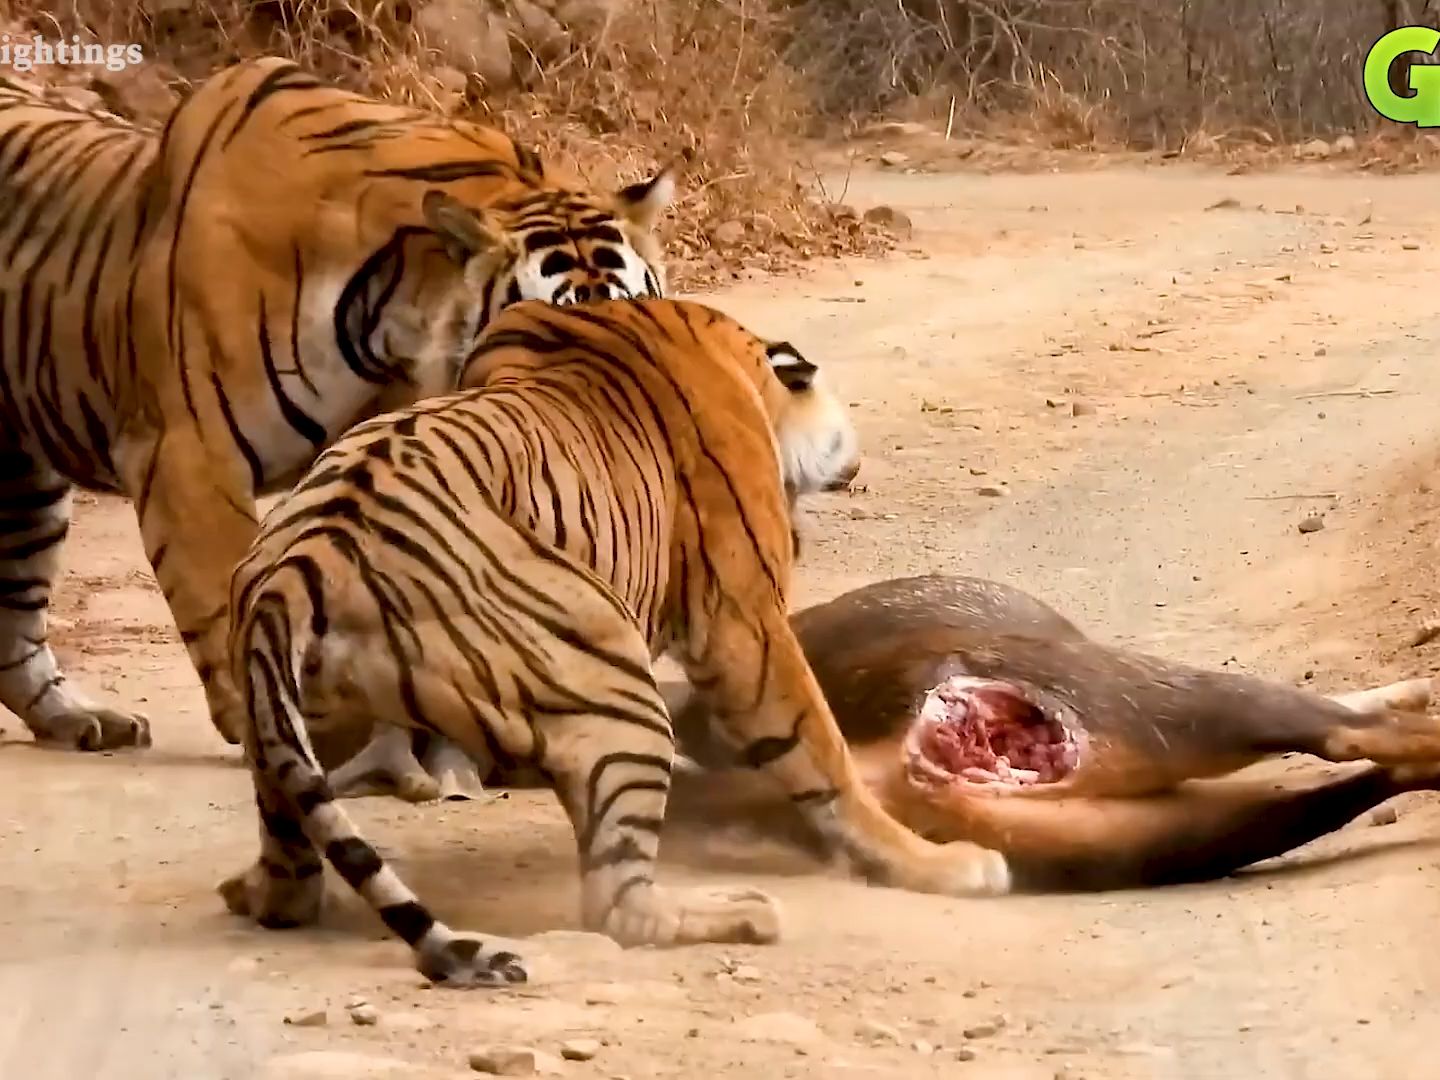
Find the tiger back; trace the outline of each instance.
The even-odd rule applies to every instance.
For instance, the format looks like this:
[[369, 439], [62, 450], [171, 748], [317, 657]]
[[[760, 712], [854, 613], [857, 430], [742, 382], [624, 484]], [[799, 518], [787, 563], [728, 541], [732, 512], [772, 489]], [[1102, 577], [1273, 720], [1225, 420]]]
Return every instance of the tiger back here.
[[[262, 852], [256, 865], [220, 886], [229, 908], [270, 927], [315, 919], [322, 895], [321, 853], [414, 951], [419, 968], [437, 982], [477, 986], [525, 979], [522, 960], [439, 923], [358, 832], [334, 798], [312, 749], [306, 725], [318, 716], [363, 714], [431, 731], [504, 765], [532, 761], [550, 779], [573, 824], [580, 854], [582, 922], [626, 944], [774, 940], [780, 929], [772, 898], [753, 889], [668, 891], [652, 881], [675, 744], [651, 663], [662, 652], [676, 657], [749, 763], [775, 778], [833, 851], [874, 882], [948, 893], [1001, 891], [1009, 882], [1002, 858], [971, 845], [931, 846], [885, 815], [863, 785], [789, 625], [786, 606], [794, 552], [789, 497], [853, 472], [855, 443], [842, 410], [790, 407], [797, 395], [816, 393], [815, 367], [789, 346], [762, 341], [719, 312], [692, 302], [647, 300], [574, 306], [516, 305], [493, 321], [472, 355], [464, 381], [479, 386], [361, 424], [329, 449], [273, 513], [233, 579], [235, 678], [250, 707], [246, 744], [262, 815]], [[794, 460], [814, 470], [800, 478], [788, 472]]]
[[[195, 88], [159, 133], [43, 100], [0, 80], [0, 193], [9, 211], [0, 224], [0, 298], [6, 313], [0, 344], [0, 534], [0, 592], [15, 602], [0, 606], [0, 699], [41, 741], [90, 749], [149, 743], [146, 718], [99, 703], [66, 679], [46, 642], [45, 617], [68, 519], [70, 485], [125, 494], [134, 501], [147, 556], [205, 688], [212, 719], [227, 741], [237, 741], [240, 725], [225, 656], [228, 575], [256, 532], [256, 496], [288, 485], [341, 431], [364, 417], [455, 386], [457, 362], [486, 321], [515, 300], [573, 301], [664, 293], [664, 271], [652, 225], [674, 194], [669, 172], [612, 193], [592, 193], [549, 175], [536, 155], [496, 130], [378, 101], [326, 84], [288, 61], [267, 57], [226, 68]], [[434, 332], [450, 335], [449, 354], [420, 347]]]

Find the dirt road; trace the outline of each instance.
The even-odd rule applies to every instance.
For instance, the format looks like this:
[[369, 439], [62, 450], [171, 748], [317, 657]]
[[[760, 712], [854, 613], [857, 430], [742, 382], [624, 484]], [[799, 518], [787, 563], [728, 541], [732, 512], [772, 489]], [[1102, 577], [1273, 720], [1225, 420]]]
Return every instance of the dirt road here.
[[[422, 990], [404, 952], [339, 888], [322, 929], [268, 934], [226, 916], [212, 887], [255, 855], [249, 780], [213, 733], [122, 503], [82, 500], [55, 633], [75, 671], [153, 716], [156, 746], [146, 754], [86, 757], [36, 751], [10, 717], [0, 767], [0, 1076], [29, 1080], [465, 1077], [468, 1050], [513, 1041], [556, 1053], [565, 1038], [605, 1039], [597, 1059], [563, 1067], [572, 1077], [1036, 1078], [1421, 1077], [1430, 1066], [1440, 954], [1429, 938], [1440, 921], [1440, 803], [1416, 795], [1384, 829], [1358, 824], [1290, 858], [1221, 884], [1139, 893], [961, 902], [878, 890], [825, 877], [782, 855], [725, 842], [667, 848], [671, 879], [752, 881], [782, 896], [791, 920], [780, 947], [619, 952], [560, 932], [527, 944], [537, 976], [524, 992], [489, 995]], [[1412, 650], [1406, 637], [1433, 610], [1440, 499], [1427, 488], [1440, 434], [1437, 211], [1431, 177], [1381, 178], [1316, 170], [1239, 177], [1174, 168], [1018, 176], [852, 176], [846, 199], [862, 208], [884, 200], [914, 217], [913, 250], [885, 262], [822, 268], [801, 281], [755, 280], [711, 298], [764, 333], [787, 337], [825, 368], [853, 405], [868, 452], [860, 493], [816, 500], [809, 517], [801, 603], [880, 576], [938, 568], [986, 574], [1036, 591], [1101, 637], [1336, 688], [1434, 672], [1440, 644]], [[494, 803], [415, 808], [375, 799], [351, 804], [362, 823], [452, 922], [516, 937], [574, 927], [576, 893], [570, 832], [548, 796], [518, 794]], [[379, 1009], [379, 1025], [353, 1026], [343, 1008], [357, 994]], [[328, 1027], [286, 1026], [282, 1018], [328, 1008]], [[1325, 528], [1301, 534], [1299, 522], [1318, 513]], [[964, 1033], [1003, 1014], [996, 1034]]]

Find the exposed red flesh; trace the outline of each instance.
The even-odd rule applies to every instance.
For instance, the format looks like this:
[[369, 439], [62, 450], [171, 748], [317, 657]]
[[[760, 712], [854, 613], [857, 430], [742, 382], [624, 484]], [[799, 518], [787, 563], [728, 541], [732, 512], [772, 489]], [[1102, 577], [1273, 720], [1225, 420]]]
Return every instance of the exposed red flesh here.
[[1061, 724], [1007, 683], [955, 675], [929, 692], [906, 745], [913, 770], [930, 780], [1017, 784], [1053, 783], [1066, 777], [1078, 766], [1079, 748], [1075, 737]]

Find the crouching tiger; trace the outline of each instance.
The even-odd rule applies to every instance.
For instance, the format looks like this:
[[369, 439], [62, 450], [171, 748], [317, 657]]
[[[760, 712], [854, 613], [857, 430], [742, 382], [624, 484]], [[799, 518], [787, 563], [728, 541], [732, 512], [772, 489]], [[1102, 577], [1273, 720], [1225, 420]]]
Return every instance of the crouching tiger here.
[[[419, 969], [435, 982], [477, 986], [525, 979], [521, 959], [439, 924], [358, 832], [334, 797], [314, 755], [307, 725], [353, 724], [359, 714], [435, 731], [477, 756], [538, 766], [571, 819], [579, 850], [582, 924], [627, 944], [776, 939], [779, 909], [765, 893], [749, 890], [665, 890], [652, 882], [674, 753], [670, 719], [650, 666], [660, 653], [674, 654], [752, 767], [768, 772], [850, 867], [873, 882], [958, 896], [1007, 890], [1004, 859], [972, 844], [931, 845], [886, 816], [862, 783], [786, 617], [794, 538], [788, 495], [846, 483], [858, 467], [856, 439], [843, 407], [816, 384], [816, 368], [786, 344], [765, 344], [726, 316], [693, 302], [646, 300], [559, 308], [530, 302], [507, 309], [488, 328], [468, 361], [461, 391], [364, 423], [339, 440], [270, 514], [232, 583], [234, 675], [251, 717], [245, 740], [260, 809], [262, 844], [258, 863], [219, 887], [230, 910], [272, 927], [311, 922], [322, 904], [322, 855], [414, 951]], [[804, 392], [807, 408], [790, 408], [791, 396]]]
[[41, 740], [88, 750], [149, 742], [146, 718], [101, 705], [65, 678], [46, 641], [46, 612], [68, 523], [70, 485], [126, 494], [134, 500], [147, 555], [206, 690], [212, 719], [229, 742], [238, 741], [241, 722], [226, 655], [228, 578], [256, 531], [255, 496], [288, 485], [334, 437], [355, 421], [455, 385], [455, 371], [415, 364], [416, 312], [429, 313], [468, 276], [467, 303], [446, 320], [444, 329], [467, 349], [480, 323], [510, 301], [663, 295], [664, 281], [652, 224], [674, 194], [669, 173], [611, 194], [589, 194], [547, 176], [536, 156], [500, 132], [366, 99], [326, 84], [287, 61], [268, 57], [227, 68], [194, 89], [159, 134], [52, 103], [0, 79], [0, 286], [5, 330], [0, 352], [0, 700]]

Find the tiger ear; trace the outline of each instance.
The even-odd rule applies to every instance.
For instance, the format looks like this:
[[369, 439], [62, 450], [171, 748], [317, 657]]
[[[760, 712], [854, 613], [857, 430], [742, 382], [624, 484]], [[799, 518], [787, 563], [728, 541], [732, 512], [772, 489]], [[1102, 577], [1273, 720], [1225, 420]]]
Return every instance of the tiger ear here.
[[621, 216], [640, 228], [648, 231], [653, 228], [661, 213], [670, 206], [675, 198], [677, 163], [671, 162], [651, 179], [628, 185], [616, 193], [616, 200]]
[[789, 342], [778, 342], [767, 345], [766, 352], [773, 371], [783, 386], [792, 393], [799, 393], [809, 390], [813, 387], [818, 371], [818, 366], [807, 360]]
[[490, 216], [466, 206], [449, 194], [439, 189], [429, 189], [422, 198], [422, 211], [427, 225], [442, 241], [448, 256], [461, 267], [477, 256], [502, 246], [504, 242], [503, 234]]

